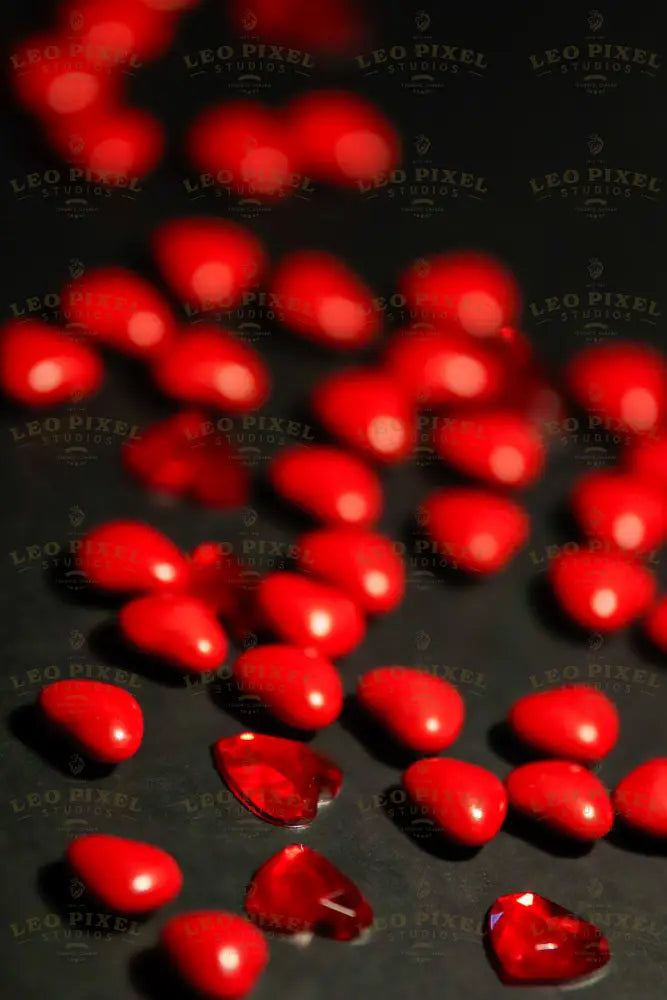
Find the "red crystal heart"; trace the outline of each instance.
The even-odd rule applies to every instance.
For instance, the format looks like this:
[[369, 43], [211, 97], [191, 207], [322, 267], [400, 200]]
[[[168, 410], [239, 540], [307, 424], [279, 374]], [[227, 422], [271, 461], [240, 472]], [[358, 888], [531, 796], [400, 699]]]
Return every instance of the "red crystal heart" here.
[[111, 835], [91, 834], [78, 837], [67, 846], [67, 858], [69, 863], [88, 889], [102, 902], [114, 910], [126, 913], [147, 913], [173, 900], [181, 891], [183, 880], [181, 870], [173, 857], [161, 848], [131, 839]]
[[508, 724], [520, 739], [545, 754], [561, 758], [568, 758], [586, 764], [595, 763], [607, 755], [617, 742], [619, 730], [619, 719], [615, 704], [602, 692], [588, 685], [567, 685], [551, 690], [534, 692], [519, 699], [513, 704], [508, 715]]
[[179, 594], [152, 594], [132, 600], [122, 608], [119, 617], [119, 625], [124, 637], [144, 652], [164, 658], [168, 663], [196, 672], [207, 672], [215, 670], [220, 666], [226, 656], [228, 645], [224, 631], [209, 608], [196, 598]]
[[79, 555], [81, 568], [92, 584], [103, 589], [115, 591], [162, 591], [186, 586], [188, 579], [188, 568], [187, 561], [177, 547], [159, 531], [144, 523], [133, 521], [110, 521], [92, 530], [82, 540]]
[[36, 321], [12, 321], [3, 326], [0, 342], [0, 383], [4, 392], [18, 402], [32, 406], [42, 406], [67, 402], [77, 397], [86, 397], [97, 391], [102, 380], [103, 370], [98, 356], [87, 345], [76, 343], [58, 330]]
[[104, 763], [116, 763], [126, 760], [135, 754], [143, 739], [144, 725], [142, 711], [137, 701], [130, 693], [115, 685], [89, 680], [64, 680], [54, 682], [41, 690], [38, 699], [39, 706], [49, 720], [90, 758]]

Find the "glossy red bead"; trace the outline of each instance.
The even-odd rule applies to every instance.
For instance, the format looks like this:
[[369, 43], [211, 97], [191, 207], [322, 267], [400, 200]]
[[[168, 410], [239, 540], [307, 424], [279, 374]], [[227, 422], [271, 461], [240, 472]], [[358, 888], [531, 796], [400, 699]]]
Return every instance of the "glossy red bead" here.
[[593, 764], [603, 759], [615, 747], [619, 732], [619, 717], [614, 703], [602, 692], [589, 685], [567, 685], [550, 690], [537, 691], [518, 699], [512, 706], [507, 717], [508, 724], [519, 739], [546, 755], [574, 760], [584, 764]]
[[294, 504], [310, 515], [328, 524], [364, 528], [370, 527], [379, 519], [382, 509], [382, 487], [376, 472], [355, 455], [334, 447], [311, 445], [307, 447], [297, 445], [283, 449], [270, 463], [269, 476], [274, 489], [285, 500]]
[[446, 488], [430, 494], [421, 504], [419, 510], [419, 522], [438, 546], [438, 550], [452, 568], [459, 568], [470, 573], [494, 573], [504, 568], [526, 542], [530, 529], [529, 514], [518, 504], [509, 498], [482, 489], [462, 488]]
[[0, 382], [3, 392], [18, 402], [31, 406], [43, 406], [75, 401], [93, 394], [99, 389], [103, 375], [102, 365], [97, 355], [88, 346], [77, 343], [58, 330], [36, 321], [11, 321], [5, 325], [0, 336]]
[[307, 935], [317, 934], [339, 941], [349, 941], [357, 938], [372, 925], [373, 917], [371, 907], [354, 883], [318, 852], [300, 843], [284, 848], [262, 865], [254, 875], [246, 897], [245, 908], [250, 918], [261, 927], [279, 933]]
[[[18, 99], [24, 107], [49, 122], [75, 116], [91, 116], [108, 109], [119, 98], [119, 74], [109, 72], [110, 63], [115, 57], [100, 58], [101, 53], [92, 50], [79, 52], [75, 61], [71, 56], [72, 43], [65, 33], [52, 33], [26, 37], [16, 53], [12, 65], [21, 69], [12, 73], [11, 82]], [[47, 52], [52, 58], [45, 58]]]
[[220, 739], [214, 746], [214, 757], [219, 773], [238, 800], [261, 819], [280, 826], [299, 828], [309, 825], [316, 816], [320, 806], [330, 803], [339, 793], [343, 777], [342, 771], [332, 760], [298, 741], [246, 732], [232, 737]]
[[606, 835], [613, 825], [613, 811], [609, 794], [597, 777], [584, 766], [564, 760], [546, 760], [525, 764], [516, 768], [510, 773], [505, 782], [510, 805], [529, 818], [544, 823], [558, 833], [583, 841], [596, 840]]
[[667, 493], [667, 434], [662, 427], [651, 431], [650, 435], [641, 435], [632, 437], [628, 442], [622, 452], [622, 464], [629, 473], [647, 480], [654, 489], [659, 489], [663, 494]]
[[254, 647], [242, 653], [233, 665], [233, 676], [241, 692], [257, 695], [274, 716], [289, 727], [311, 731], [330, 725], [338, 718], [343, 704], [343, 689], [339, 674], [329, 659], [319, 653], [284, 644], [269, 644]]
[[91, 182], [123, 188], [151, 172], [161, 160], [165, 144], [165, 132], [162, 123], [143, 109], [122, 106], [94, 115], [72, 116], [54, 123], [48, 134], [50, 140], [62, 158], [91, 174]]
[[275, 270], [272, 280], [272, 291], [281, 305], [282, 322], [292, 331], [307, 339], [336, 349], [347, 350], [365, 347], [375, 339], [379, 331], [379, 320], [372, 293], [346, 263], [332, 254], [321, 251], [297, 251], [283, 257]]
[[656, 590], [656, 580], [649, 570], [621, 554], [581, 550], [558, 554], [549, 565], [548, 575], [556, 598], [566, 614], [580, 626], [603, 632], [610, 632], [624, 627], [644, 613], [653, 601]]
[[520, 892], [499, 897], [489, 911], [487, 918], [489, 940], [499, 966], [499, 976], [506, 985], [551, 985], [583, 979], [605, 966], [610, 958], [609, 944], [598, 928], [559, 905], [532, 892]]
[[218, 327], [200, 324], [186, 331], [176, 340], [171, 349], [157, 360], [154, 369], [155, 380], [165, 394], [186, 403], [211, 406], [233, 413], [246, 413], [257, 409], [268, 397], [270, 386], [270, 375], [264, 361], [256, 351], [231, 334]]
[[153, 233], [151, 243], [156, 261], [165, 279], [175, 294], [185, 303], [192, 303], [204, 309], [217, 305], [230, 308], [238, 304], [244, 293], [259, 282], [265, 267], [265, 253], [260, 243], [252, 233], [235, 223], [214, 218], [193, 218], [185, 217], [162, 223]]
[[279, 5], [270, 0], [253, 0], [252, 9], [248, 7], [247, 0], [234, 0], [230, 5], [233, 24], [238, 32], [246, 34], [250, 32], [264, 42], [279, 43], [300, 51], [304, 64], [312, 66], [312, 53], [353, 53], [364, 40], [364, 22], [358, 6], [351, 0], [321, 0], [315, 7], [307, 0], [284, 0]]
[[299, 568], [306, 573], [311, 573], [343, 591], [366, 613], [382, 614], [394, 610], [402, 601], [405, 595], [406, 575], [404, 562], [398, 554], [396, 544], [383, 535], [358, 529], [342, 527], [338, 528], [324, 528], [302, 535], [297, 543]]
[[667, 651], [667, 596], [663, 595], [650, 607], [643, 622], [643, 626], [644, 630], [653, 643], [663, 652]]
[[188, 567], [186, 559], [177, 547], [165, 536], [151, 526], [138, 521], [119, 520], [106, 522], [86, 534], [78, 551], [80, 566], [92, 584], [102, 589], [116, 591], [156, 591], [182, 588], [188, 584]]
[[451, 758], [432, 757], [417, 761], [406, 770], [402, 779], [404, 787], [410, 797], [450, 840], [467, 847], [479, 847], [493, 838], [501, 828], [507, 812], [507, 795], [502, 781], [489, 771], [474, 764]]
[[642, 763], [627, 774], [619, 783], [613, 793], [612, 800], [615, 811], [625, 823], [639, 833], [655, 837], [667, 837], [667, 757], [656, 757]]
[[397, 380], [379, 370], [367, 368], [353, 368], [324, 377], [311, 396], [314, 412], [327, 431], [345, 444], [359, 449], [376, 460], [389, 463], [404, 461], [411, 454], [415, 440], [415, 412], [407, 396]]
[[476, 410], [455, 417], [439, 421], [434, 431], [434, 446], [440, 457], [459, 471], [497, 486], [517, 488], [526, 487], [536, 480], [543, 470], [545, 459], [545, 446], [542, 437], [533, 421], [520, 413], [509, 410]]
[[373, 103], [357, 95], [343, 91], [329, 91], [313, 90], [293, 100], [286, 109], [287, 121], [301, 173], [319, 180], [345, 186], [354, 186], [368, 182], [398, 166], [402, 154], [400, 137], [393, 126]]
[[119, 613], [119, 626], [124, 637], [143, 652], [162, 658], [171, 665], [195, 672], [207, 672], [216, 670], [224, 661], [228, 646], [226, 635], [211, 610], [199, 600], [188, 595], [176, 594], [153, 594], [137, 598], [124, 606]]
[[362, 675], [357, 682], [356, 697], [365, 710], [398, 741], [407, 748], [421, 754], [436, 754], [452, 744], [459, 736], [463, 726], [465, 715], [464, 701], [456, 688], [445, 680], [414, 668], [395, 666], [388, 666], [374, 669]]
[[667, 509], [664, 496], [645, 480], [627, 473], [612, 470], [590, 472], [576, 481], [571, 494], [572, 510], [581, 528], [588, 537], [602, 539], [610, 548], [633, 554], [647, 553], [659, 547], [663, 541], [667, 530]]
[[365, 636], [365, 620], [358, 606], [345, 594], [336, 588], [291, 572], [275, 572], [267, 575], [260, 581], [255, 594], [258, 611], [263, 622], [285, 642], [292, 645], [316, 651], [323, 656], [336, 658], [347, 654], [357, 647]]
[[124, 837], [101, 834], [89, 834], [75, 838], [67, 847], [67, 860], [86, 887], [97, 899], [112, 910], [130, 914], [145, 914], [173, 901], [181, 891], [183, 880], [181, 870], [173, 857], [161, 848]]
[[148, 61], [158, 58], [167, 52], [174, 38], [178, 23], [175, 17], [160, 13], [143, 3], [131, 0], [68, 0], [60, 4], [58, 12], [62, 29], [97, 60], [108, 61], [111, 65], [125, 63], [135, 60]]
[[65, 680], [54, 682], [41, 690], [38, 699], [39, 706], [49, 722], [90, 758], [103, 763], [118, 763], [132, 757], [141, 745], [144, 729], [143, 715], [139, 704], [130, 693], [115, 685], [89, 680]]
[[160, 931], [160, 943], [183, 982], [209, 1000], [241, 1000], [253, 990], [268, 962], [269, 952], [265, 936], [247, 920], [233, 913], [216, 910], [184, 912], [170, 919]]
[[657, 427], [667, 413], [667, 370], [661, 354], [649, 345], [621, 342], [605, 345], [596, 345], [578, 352], [566, 367], [565, 375], [567, 387], [581, 407], [611, 421], [611, 430], [625, 429], [639, 433], [650, 431]]

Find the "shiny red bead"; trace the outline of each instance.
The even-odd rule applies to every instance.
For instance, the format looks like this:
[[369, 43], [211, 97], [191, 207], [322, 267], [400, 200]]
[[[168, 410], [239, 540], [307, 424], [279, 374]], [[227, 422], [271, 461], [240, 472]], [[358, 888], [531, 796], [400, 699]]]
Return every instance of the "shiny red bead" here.
[[173, 857], [161, 848], [124, 837], [100, 834], [89, 834], [77, 838], [67, 846], [67, 860], [86, 887], [97, 899], [112, 910], [130, 914], [145, 914], [173, 901], [181, 891], [183, 880], [181, 870]]
[[289, 644], [307, 649], [311, 649], [324, 656], [334, 658], [345, 655], [357, 647], [364, 638], [365, 630], [365, 620], [357, 605], [345, 594], [333, 587], [291, 572], [275, 572], [267, 575], [260, 581], [255, 594], [259, 613], [265, 625]]
[[415, 440], [415, 412], [403, 389], [395, 379], [379, 370], [354, 368], [327, 376], [317, 386], [312, 397], [312, 404], [317, 417], [328, 431], [344, 443], [357, 448], [379, 461], [390, 463], [404, 461], [411, 453]]
[[241, 692], [257, 695], [274, 716], [286, 725], [299, 729], [312, 731], [329, 725], [339, 717], [343, 703], [343, 691], [341, 679], [334, 665], [321, 653], [281, 644], [259, 645], [242, 653], [233, 665], [233, 676]]
[[571, 503], [574, 514], [581, 528], [588, 537], [602, 539], [610, 548], [634, 554], [646, 553], [659, 547], [663, 541], [667, 530], [667, 510], [663, 496], [645, 480], [627, 473], [612, 470], [591, 472], [582, 477], [575, 483], [571, 496]]
[[498, 833], [504, 821], [507, 810], [507, 795], [501, 780], [486, 769], [470, 763], [450, 758], [433, 757], [417, 761], [406, 770], [402, 780], [406, 791], [410, 797], [449, 839], [463, 846], [478, 847], [488, 842]]
[[505, 567], [527, 540], [530, 528], [530, 520], [526, 511], [511, 499], [481, 489], [447, 488], [432, 493], [420, 506], [420, 523], [438, 546], [438, 550], [452, 567], [472, 573], [494, 573]]
[[318, 934], [339, 941], [348, 941], [357, 938], [372, 925], [373, 917], [371, 907], [354, 883], [318, 852], [301, 844], [289, 845], [265, 862], [254, 875], [246, 897], [245, 909], [251, 919], [265, 929], [281, 933], [305, 935]]
[[54, 682], [41, 690], [38, 699], [39, 707], [51, 724], [93, 760], [105, 763], [118, 763], [132, 757], [141, 745], [144, 729], [143, 715], [137, 700], [122, 688], [110, 684], [89, 680], [65, 680]]
[[332, 801], [339, 793], [343, 777], [342, 771], [330, 759], [298, 741], [246, 732], [235, 736], [218, 740], [214, 747], [214, 760], [221, 776], [238, 800], [261, 819], [280, 826], [299, 828], [309, 825], [317, 815], [319, 807]]
[[[114, 60], [113, 56], [103, 59], [96, 51], [79, 52], [75, 62], [71, 56], [71, 41], [63, 34], [54, 33], [31, 36], [20, 45], [12, 64], [21, 68], [12, 75], [12, 84], [18, 99], [27, 109], [51, 122], [73, 116], [94, 115], [111, 107], [118, 98], [120, 81], [117, 74], [109, 72], [109, 66]], [[45, 53], [49, 53], [52, 58], [45, 58]]]
[[375, 339], [379, 331], [378, 313], [374, 306], [372, 293], [343, 261], [331, 254], [321, 251], [297, 251], [283, 257], [273, 275], [271, 290], [281, 304], [281, 314], [284, 324], [294, 332], [311, 341], [342, 350], [354, 349], [366, 346]]
[[498, 897], [487, 915], [489, 939], [499, 966], [500, 979], [508, 985], [542, 985], [567, 983], [587, 977], [607, 964], [610, 958], [609, 944], [597, 927], [557, 904], [532, 892], [522, 892]]
[[530, 818], [542, 822], [558, 833], [583, 841], [596, 840], [606, 835], [613, 825], [613, 810], [608, 792], [593, 773], [581, 765], [562, 760], [545, 760], [522, 765], [511, 772], [505, 782], [510, 805]]
[[117, 64], [135, 58], [146, 61], [158, 58], [167, 52], [174, 38], [177, 27], [177, 19], [156, 11], [145, 4], [134, 0], [70, 0], [60, 5], [58, 12], [63, 31], [74, 37], [85, 52], [94, 54], [95, 59]]
[[228, 646], [225, 634], [213, 613], [201, 601], [187, 595], [175, 594], [153, 594], [137, 598], [124, 606], [119, 613], [119, 626], [124, 637], [145, 653], [163, 658], [167, 663], [195, 672], [207, 672], [216, 670], [225, 659]]
[[662, 595], [653, 605], [647, 613], [643, 623], [644, 630], [653, 643], [662, 651], [667, 651], [667, 596]]
[[622, 453], [623, 464], [628, 472], [643, 479], [647, 480], [654, 489], [659, 489], [663, 494], [667, 493], [667, 434], [664, 428], [660, 428], [647, 435], [636, 436], [630, 439]]
[[363, 708], [401, 744], [419, 754], [436, 754], [452, 744], [460, 736], [465, 716], [465, 705], [457, 689], [447, 681], [417, 669], [398, 666], [388, 666], [374, 669], [362, 675], [357, 682], [356, 695]]
[[667, 837], [667, 757], [657, 757], [644, 762], [627, 774], [619, 783], [613, 793], [612, 800], [615, 811], [625, 823], [639, 833], [653, 837]]
[[640, 433], [652, 430], [658, 426], [667, 412], [667, 370], [661, 355], [648, 345], [623, 342], [605, 345], [595, 345], [577, 353], [566, 368], [565, 376], [569, 392], [583, 408], [611, 422], [608, 429], [615, 431], [624, 429]]
[[285, 500], [296, 505], [313, 517], [329, 524], [362, 528], [369, 528], [378, 520], [382, 510], [382, 487], [376, 472], [355, 455], [333, 447], [312, 445], [288, 447], [280, 452], [269, 465], [269, 475], [274, 489]]
[[154, 368], [155, 381], [164, 393], [186, 403], [213, 406], [232, 413], [246, 413], [256, 409], [267, 399], [270, 387], [270, 375], [264, 362], [257, 352], [232, 335], [217, 327], [202, 324], [185, 331], [175, 342], [170, 350], [158, 359]]
[[656, 580], [649, 570], [621, 555], [581, 550], [559, 554], [550, 564], [548, 574], [555, 596], [565, 613], [580, 626], [603, 632], [610, 632], [624, 627], [645, 612], [653, 600], [656, 592]]
[[533, 421], [520, 413], [507, 410], [473, 410], [462, 416], [439, 421], [434, 434], [434, 445], [441, 458], [463, 473], [498, 486], [523, 488], [535, 481], [542, 472], [545, 459], [545, 444]]
[[176, 546], [165, 536], [150, 526], [141, 522], [120, 520], [107, 522], [88, 532], [82, 541], [78, 554], [81, 568], [93, 585], [102, 589], [116, 591], [155, 591], [184, 588], [188, 581], [188, 567], [186, 559]]
[[74, 342], [58, 330], [36, 321], [11, 321], [5, 325], [0, 336], [0, 384], [4, 393], [18, 402], [32, 406], [56, 405], [90, 396], [98, 390], [103, 376], [102, 365], [97, 355], [87, 346]]
[[160, 931], [160, 943], [183, 982], [209, 1000], [241, 1000], [253, 990], [269, 960], [268, 945], [263, 934], [247, 920], [235, 914], [223, 911], [210, 910], [186, 912], [171, 918]]
[[507, 719], [509, 725], [518, 738], [544, 754], [560, 758], [568, 758], [584, 764], [593, 764], [603, 759], [615, 747], [619, 732], [619, 717], [614, 703], [602, 692], [593, 687], [585, 685], [567, 685], [551, 690], [534, 692], [517, 700], [510, 709]]
[[123, 188], [127, 187], [130, 179], [144, 177], [157, 166], [163, 155], [165, 143], [165, 132], [161, 122], [142, 109], [131, 107], [119, 107], [96, 115], [72, 116], [55, 123], [49, 132], [49, 138], [60, 155], [69, 162], [92, 173], [91, 181]]
[[265, 255], [260, 243], [249, 231], [229, 221], [210, 218], [180, 218], [163, 223], [153, 232], [152, 245], [156, 261], [165, 279], [173, 291], [185, 303], [193, 303], [204, 309], [217, 305], [231, 308], [239, 302], [243, 294], [258, 283], [265, 266]]
[[279, 5], [270, 0], [253, 0], [252, 9], [248, 9], [247, 0], [233, 0], [230, 6], [233, 23], [239, 33], [252, 33], [264, 42], [279, 43], [301, 51], [301, 56], [308, 66], [313, 66], [311, 52], [339, 53], [361, 51], [356, 47], [363, 42], [363, 20], [358, 7], [352, 0], [321, 0], [315, 7], [307, 0], [284, 0]]

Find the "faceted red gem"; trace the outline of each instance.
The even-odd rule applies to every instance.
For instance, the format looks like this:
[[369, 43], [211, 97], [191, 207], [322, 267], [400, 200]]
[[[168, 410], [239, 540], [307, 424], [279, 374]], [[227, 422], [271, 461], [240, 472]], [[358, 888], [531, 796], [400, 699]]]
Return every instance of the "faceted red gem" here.
[[378, 461], [397, 462], [406, 460], [411, 453], [415, 439], [415, 412], [404, 391], [395, 379], [379, 370], [355, 368], [329, 375], [320, 382], [313, 393], [312, 404], [317, 417], [329, 432], [346, 444], [358, 448]]
[[482, 337], [497, 337], [503, 327], [514, 326], [520, 310], [520, 293], [513, 275], [501, 262], [485, 254], [456, 252], [416, 261], [405, 271], [400, 280], [400, 290], [405, 296], [410, 307], [455, 321], [469, 334]]
[[567, 367], [565, 374], [568, 389], [579, 404], [587, 410], [611, 421], [611, 430], [625, 429], [638, 433], [650, 431], [657, 427], [667, 412], [667, 369], [660, 353], [648, 345], [622, 342], [605, 345], [596, 345], [585, 349], [576, 354]]
[[168, 538], [152, 527], [141, 522], [120, 520], [107, 522], [88, 532], [82, 541], [78, 554], [81, 568], [92, 584], [100, 588], [115, 591], [148, 591], [183, 588], [188, 583], [188, 564], [182, 553]]
[[247, 230], [229, 221], [212, 218], [186, 218], [164, 222], [153, 232], [152, 245], [157, 263], [171, 289], [185, 303], [192, 303], [201, 308], [210, 308], [216, 305], [231, 308], [239, 302], [243, 294], [258, 283], [265, 266], [265, 254], [259, 241]]
[[557, 904], [532, 892], [522, 892], [498, 897], [487, 916], [490, 942], [500, 967], [499, 976], [508, 985], [543, 985], [566, 982], [588, 976], [605, 965], [610, 959], [609, 944], [597, 927]]
[[160, 933], [160, 943], [185, 984], [210, 1000], [240, 1000], [253, 990], [269, 959], [268, 945], [263, 934], [247, 920], [235, 914], [223, 911], [188, 911], [172, 918], [164, 925]]
[[266, 625], [287, 643], [306, 649], [312, 649], [325, 656], [334, 658], [345, 655], [357, 647], [363, 639], [365, 632], [365, 620], [358, 606], [345, 594], [333, 587], [291, 572], [273, 572], [264, 577], [257, 587], [256, 600], [259, 613]]
[[420, 506], [420, 522], [437, 545], [439, 551], [451, 566], [472, 573], [493, 573], [502, 569], [525, 543], [529, 535], [530, 521], [527, 512], [513, 500], [481, 489], [446, 488], [431, 494]]
[[309, 340], [343, 350], [365, 347], [375, 339], [379, 331], [378, 313], [374, 306], [372, 293], [343, 261], [331, 254], [321, 251], [297, 251], [283, 257], [273, 275], [272, 290], [280, 302], [283, 321], [289, 329]]
[[118, 763], [133, 756], [141, 744], [144, 728], [142, 711], [136, 699], [125, 690], [114, 685], [90, 680], [65, 680], [54, 682], [41, 690], [38, 699], [40, 709], [52, 724], [90, 758], [105, 763]]
[[655, 837], [667, 837], [667, 757], [658, 757], [646, 761], [628, 773], [620, 782], [614, 791], [612, 798], [614, 809], [624, 822], [640, 833]]
[[67, 846], [67, 860], [86, 887], [94, 896], [112, 910], [133, 914], [147, 913], [172, 901], [181, 891], [183, 880], [181, 870], [173, 857], [159, 847], [120, 836], [97, 834], [79, 836]]
[[246, 896], [245, 909], [251, 919], [264, 929], [287, 934], [318, 934], [339, 941], [348, 941], [356, 938], [371, 926], [373, 919], [371, 907], [354, 883], [318, 852], [301, 844], [285, 847], [261, 866], [255, 874]]
[[589, 685], [566, 685], [551, 690], [534, 692], [519, 699], [512, 705], [507, 718], [508, 724], [521, 740], [543, 753], [555, 757], [572, 759], [584, 764], [596, 763], [606, 756], [616, 744], [619, 732], [619, 719], [615, 705], [604, 693]]
[[655, 489], [659, 489], [663, 494], [667, 492], [667, 434], [664, 427], [652, 431], [650, 435], [632, 437], [622, 452], [623, 463], [628, 472], [647, 480]]
[[112, 64], [126, 62], [134, 58], [144, 61], [155, 59], [165, 54], [171, 46], [178, 24], [176, 18], [156, 11], [145, 4], [134, 0], [88, 0], [83, 4], [78, 0], [68, 0], [59, 6], [59, 17], [63, 31], [76, 40], [77, 45], [83, 46], [83, 51], [94, 54], [94, 58], [108, 61]]
[[324, 528], [302, 535], [297, 544], [299, 555], [299, 566], [303, 572], [310, 572], [343, 591], [366, 613], [382, 614], [393, 610], [402, 602], [405, 592], [405, 566], [391, 539], [379, 534], [348, 527], [335, 528]]
[[343, 690], [340, 676], [330, 660], [316, 652], [282, 644], [270, 644], [257, 646], [242, 653], [233, 665], [233, 676], [241, 691], [257, 695], [263, 703], [281, 722], [298, 729], [315, 730], [331, 724], [338, 718], [343, 704]]
[[298, 741], [245, 732], [236, 736], [221, 739], [214, 745], [214, 757], [220, 775], [240, 802], [260, 818], [276, 825], [298, 828], [308, 826], [317, 815], [319, 806], [330, 802], [338, 795], [344, 774], [329, 758], [316, 752]]
[[345, 186], [353, 186], [370, 181], [398, 166], [401, 158], [401, 140], [394, 127], [374, 104], [357, 95], [342, 91], [312, 91], [293, 100], [287, 107], [288, 124], [301, 172], [318, 180]]
[[660, 492], [645, 480], [631, 474], [611, 470], [591, 472], [579, 478], [575, 483], [571, 496], [572, 509], [581, 528], [588, 537], [601, 539], [614, 549], [637, 554], [649, 552], [659, 547], [663, 542], [667, 528], [667, 510], [664, 499]]
[[175, 342], [170, 350], [158, 359], [154, 368], [155, 380], [164, 393], [186, 403], [213, 406], [232, 413], [246, 413], [259, 408], [267, 397], [270, 387], [270, 375], [262, 358], [254, 349], [218, 327], [200, 324], [184, 332]]
[[462, 697], [453, 685], [440, 678], [416, 669], [397, 666], [388, 666], [374, 669], [362, 675], [357, 682], [356, 695], [362, 706], [404, 746], [420, 754], [436, 754], [453, 743], [458, 738], [464, 723], [465, 707]]
[[92, 182], [127, 188], [129, 179], [143, 177], [152, 171], [158, 164], [163, 154], [165, 143], [165, 131], [160, 121], [142, 109], [131, 107], [120, 107], [94, 115], [90, 114], [73, 116], [55, 123], [49, 132], [49, 138], [62, 157], [71, 163], [92, 173]]
[[437, 452], [447, 462], [460, 471], [498, 486], [522, 488], [536, 480], [542, 471], [545, 459], [545, 447], [543, 439], [533, 421], [519, 413], [508, 410], [475, 410], [455, 418], [441, 421], [435, 426], [434, 443]]
[[296, 505], [309, 514], [325, 523], [362, 528], [371, 527], [379, 518], [382, 508], [382, 487], [375, 471], [354, 454], [332, 447], [314, 445], [306, 447], [296, 445], [282, 450], [270, 463], [269, 474], [273, 487], [282, 498]]
[[667, 596], [663, 595], [649, 610], [643, 622], [643, 627], [646, 633], [653, 643], [663, 652], [667, 651]]
[[510, 805], [528, 817], [542, 822], [558, 833], [584, 841], [596, 840], [606, 835], [613, 825], [613, 810], [608, 792], [596, 776], [583, 766], [564, 760], [546, 760], [526, 764], [514, 769], [505, 780]]
[[122, 608], [119, 615], [119, 626], [125, 638], [146, 653], [164, 658], [170, 664], [195, 672], [207, 672], [216, 670], [225, 659], [228, 645], [225, 634], [213, 613], [204, 603], [188, 595], [176, 594], [152, 594], [132, 600]]
[[255, 35], [264, 42], [279, 43], [300, 51], [304, 60], [313, 52], [337, 53], [358, 51], [364, 36], [363, 20], [358, 5], [351, 0], [322, 0], [315, 6], [308, 0], [283, 0], [279, 5], [272, 0], [253, 0], [252, 7], [248, 7], [248, 0], [233, 0], [231, 7], [232, 20], [238, 32]]
[[550, 564], [548, 574], [555, 596], [565, 613], [574, 621], [583, 627], [603, 632], [610, 632], [624, 627], [645, 612], [653, 601], [656, 590], [656, 579], [649, 570], [621, 554], [594, 552], [581, 550], [558, 554]]
[[411, 798], [453, 842], [470, 847], [479, 847], [493, 838], [501, 828], [507, 812], [507, 795], [502, 781], [486, 769], [470, 763], [450, 758], [433, 757], [417, 761], [406, 770], [402, 780], [406, 791]]
[[98, 391], [103, 375], [102, 365], [97, 355], [88, 347], [73, 341], [58, 330], [36, 321], [11, 321], [4, 326], [0, 340], [0, 384], [4, 392], [18, 402], [32, 406], [55, 405], [89, 396]]

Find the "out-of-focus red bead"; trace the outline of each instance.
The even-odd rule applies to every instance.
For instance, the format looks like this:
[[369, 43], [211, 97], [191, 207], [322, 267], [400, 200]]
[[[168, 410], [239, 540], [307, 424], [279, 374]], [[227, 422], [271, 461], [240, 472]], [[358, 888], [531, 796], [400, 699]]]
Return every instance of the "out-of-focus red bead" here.
[[535, 481], [542, 472], [545, 458], [545, 445], [536, 425], [521, 413], [503, 409], [485, 410], [479, 409], [451, 419], [439, 421], [434, 432], [434, 446], [440, 457], [460, 471], [498, 486], [522, 488]]
[[625, 467], [628, 471], [648, 481], [655, 488], [660, 490], [663, 494], [667, 492], [667, 434], [664, 427], [653, 431], [648, 435], [644, 435], [631, 438], [622, 453], [622, 460]]
[[145, 653], [161, 657], [171, 664], [197, 673], [213, 671], [220, 667], [226, 655], [228, 646], [226, 635], [210, 609], [196, 598], [182, 594], [150, 594], [137, 598], [124, 605], [119, 615], [119, 626], [125, 638]]
[[128, 838], [103, 834], [85, 834], [70, 842], [67, 849], [67, 860], [86, 887], [97, 899], [116, 912], [136, 914], [147, 913], [172, 901], [181, 891], [183, 880], [181, 870], [173, 857], [161, 848]]
[[71, 116], [71, 120], [56, 123], [49, 132], [50, 137], [60, 155], [76, 166], [94, 173], [96, 182], [124, 188], [130, 178], [142, 177], [151, 172], [159, 162], [164, 151], [165, 133], [162, 124], [150, 114], [138, 108], [123, 107], [96, 115]]
[[32, 406], [41, 406], [77, 400], [91, 395], [97, 391], [102, 380], [103, 368], [97, 354], [85, 345], [74, 342], [62, 332], [36, 321], [10, 321], [0, 332], [0, 385], [4, 393], [19, 402]]
[[656, 590], [656, 580], [651, 572], [625, 555], [587, 551], [561, 552], [551, 563], [548, 573], [556, 598], [567, 615], [582, 627], [602, 632], [610, 632], [624, 627], [644, 613], [653, 601]]
[[663, 652], [667, 652], [667, 596], [663, 595], [660, 599], [656, 601], [647, 613], [643, 623], [644, 630], [653, 643]]
[[151, 526], [138, 521], [118, 520], [104, 523], [88, 532], [83, 539], [79, 551], [80, 567], [93, 585], [106, 590], [125, 592], [140, 591], [160, 591], [181, 589], [187, 586], [189, 573], [187, 561], [180, 551], [167, 537]]
[[601, 539], [612, 547], [625, 552], [639, 554], [649, 552], [659, 546], [664, 539], [667, 527], [665, 501], [662, 495], [645, 480], [627, 473], [612, 471], [596, 471], [582, 476], [576, 481], [571, 494], [572, 509], [581, 528], [589, 537]]
[[457, 689], [449, 682], [420, 670], [402, 666], [388, 666], [374, 669], [362, 675], [357, 682], [356, 695], [362, 706], [404, 746], [420, 754], [436, 754], [454, 742], [460, 734], [465, 719], [465, 705]]
[[283, 257], [273, 275], [272, 291], [279, 302], [284, 324], [294, 332], [312, 341], [343, 350], [365, 347], [375, 339], [379, 331], [378, 313], [374, 308], [372, 293], [343, 261], [331, 254], [319, 251], [299, 251]]
[[507, 716], [508, 724], [519, 738], [542, 753], [554, 757], [571, 759], [586, 764], [596, 763], [605, 757], [617, 742], [619, 731], [619, 719], [615, 705], [604, 693], [589, 685], [567, 685], [549, 690], [533, 692], [515, 701]]
[[68, 0], [58, 8], [63, 31], [73, 36], [80, 45], [96, 59], [123, 62], [134, 57], [143, 61], [156, 59], [167, 52], [174, 38], [177, 27], [177, 17], [161, 13], [136, 0]]
[[358, 5], [351, 0], [321, 0], [315, 6], [308, 0], [283, 0], [278, 4], [270, 0], [233, 0], [231, 7], [231, 17], [237, 31], [251, 33], [264, 42], [280, 43], [303, 51], [302, 58], [310, 60], [304, 64], [312, 67], [313, 63], [310, 53], [341, 54], [356, 52], [364, 37], [364, 22]]

